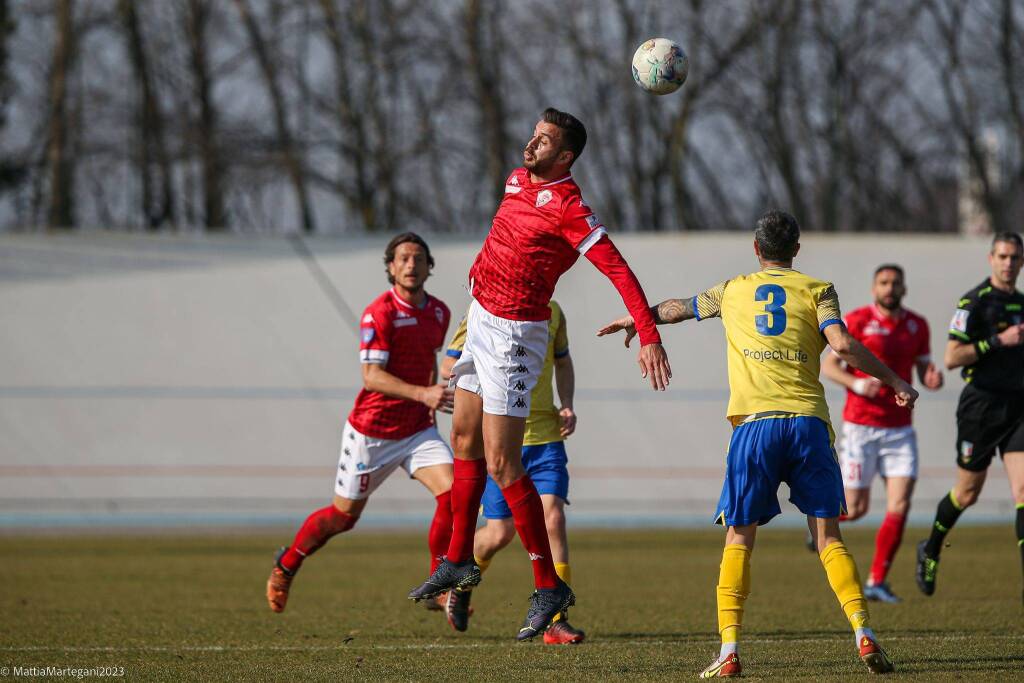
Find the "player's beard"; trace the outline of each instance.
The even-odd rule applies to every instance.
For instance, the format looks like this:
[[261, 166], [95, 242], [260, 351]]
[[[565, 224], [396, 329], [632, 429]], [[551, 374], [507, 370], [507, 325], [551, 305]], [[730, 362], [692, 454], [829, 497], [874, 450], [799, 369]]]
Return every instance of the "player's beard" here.
[[546, 159], [539, 159], [534, 153], [532, 161], [529, 161], [524, 154], [524, 166], [527, 170], [536, 175], [541, 176], [545, 175], [553, 166], [557, 158], [553, 157]]
[[893, 295], [876, 299], [876, 305], [888, 311], [895, 311], [901, 308], [902, 297], [898, 297]]

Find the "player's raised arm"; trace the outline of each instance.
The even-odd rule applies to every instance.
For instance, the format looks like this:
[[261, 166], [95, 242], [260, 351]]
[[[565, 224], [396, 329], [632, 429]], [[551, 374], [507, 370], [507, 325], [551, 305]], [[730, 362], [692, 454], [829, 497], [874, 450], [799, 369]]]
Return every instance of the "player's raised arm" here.
[[650, 379], [651, 385], [655, 390], [665, 390], [671, 377], [671, 368], [646, 297], [636, 277], [621, 254], [608, 237], [604, 235], [585, 252], [585, 256], [611, 281], [620, 294], [632, 318], [641, 343], [641, 347], [638, 358], [642, 376]]
[[918, 396], [918, 392], [914, 388], [881, 362], [876, 356], [848, 332], [845, 326], [840, 324], [833, 324], [824, 328], [823, 333], [832, 349], [839, 358], [856, 368], [878, 379], [888, 386], [892, 387], [896, 394], [895, 398], [898, 405], [912, 408]]

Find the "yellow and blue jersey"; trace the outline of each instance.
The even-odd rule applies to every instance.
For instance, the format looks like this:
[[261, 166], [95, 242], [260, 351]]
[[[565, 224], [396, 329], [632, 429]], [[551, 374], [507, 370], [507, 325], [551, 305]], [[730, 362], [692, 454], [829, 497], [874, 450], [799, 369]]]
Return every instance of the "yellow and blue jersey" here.
[[[566, 356], [569, 352], [569, 344], [564, 313], [557, 302], [553, 300], [548, 303], [551, 310], [548, 332], [548, 344], [543, 366], [536, 385], [531, 394], [530, 413], [527, 419], [524, 438], [524, 446], [532, 446], [563, 441], [560, 431], [561, 427], [561, 420], [555, 405], [552, 385], [554, 360]], [[458, 358], [465, 344], [467, 321], [463, 318], [447, 348], [446, 355]]]
[[819, 376], [821, 354], [826, 345], [822, 332], [829, 325], [842, 323], [838, 297], [832, 285], [789, 268], [771, 267], [731, 279], [696, 295], [693, 305], [699, 319], [721, 317], [726, 335], [730, 398], [726, 417], [736, 426], [751, 416], [767, 414], [816, 416], [831, 427], [828, 408]]

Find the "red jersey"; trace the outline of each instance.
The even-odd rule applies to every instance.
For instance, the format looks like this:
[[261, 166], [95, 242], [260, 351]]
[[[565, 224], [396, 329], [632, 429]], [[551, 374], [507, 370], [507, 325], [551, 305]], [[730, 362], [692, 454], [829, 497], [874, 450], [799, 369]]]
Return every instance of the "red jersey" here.
[[[406, 303], [391, 288], [373, 301], [364, 311], [360, 327], [360, 360], [362, 364], [373, 363], [383, 365], [387, 372], [410, 384], [425, 386], [431, 384], [436, 366], [436, 356], [442, 347], [450, 321], [450, 312], [447, 305], [429, 294], [422, 308]], [[405, 438], [433, 425], [429, 408], [421, 403], [389, 396], [363, 388], [358, 395], [347, 421], [361, 434], [375, 438], [391, 440]]]
[[550, 316], [549, 302], [559, 277], [605, 234], [604, 227], [583, 200], [578, 186], [570, 175], [555, 181], [537, 184], [530, 181], [530, 172], [524, 168], [518, 168], [507, 178], [504, 196], [495, 215], [490, 232], [470, 271], [471, 294], [482, 306], [495, 316], [518, 321], [547, 320]]
[[[868, 305], [849, 312], [844, 321], [851, 335], [859, 341], [900, 377], [909, 383], [912, 379], [912, 372], [916, 363], [930, 360], [929, 328], [925, 319], [912, 311], [903, 308], [898, 318], [894, 319], [882, 314], [875, 305]], [[893, 389], [883, 385], [875, 398], [868, 398], [847, 390], [847, 399], [843, 414], [844, 420], [856, 424], [877, 427], [902, 427], [911, 425], [912, 414], [910, 409], [895, 404]], [[859, 378], [871, 377], [849, 365], [846, 370]]]

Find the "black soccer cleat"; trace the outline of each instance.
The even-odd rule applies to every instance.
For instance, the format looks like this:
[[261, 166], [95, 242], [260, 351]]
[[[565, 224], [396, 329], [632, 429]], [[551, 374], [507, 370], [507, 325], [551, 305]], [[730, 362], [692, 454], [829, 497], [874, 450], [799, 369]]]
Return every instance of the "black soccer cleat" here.
[[442, 593], [449, 590], [461, 591], [471, 589], [480, 583], [481, 575], [479, 567], [471, 560], [456, 564], [443, 559], [436, 569], [423, 584], [409, 592], [408, 598], [417, 602], [421, 600], [433, 598]]
[[530, 639], [544, 632], [556, 615], [575, 604], [575, 595], [569, 586], [559, 578], [556, 587], [552, 589], [536, 589], [530, 598], [531, 604], [522, 626], [517, 634], [516, 639], [521, 641]]
[[917, 555], [916, 570], [915, 574], [916, 582], [921, 592], [928, 596], [934, 595], [935, 589], [938, 559], [929, 557], [926, 553], [925, 548], [928, 542], [923, 540], [917, 546]]
[[459, 591], [455, 590], [447, 593], [444, 597], [446, 598], [444, 609], [447, 620], [453, 629], [459, 632], [464, 632], [468, 629], [469, 619], [472, 611], [470, 607], [472, 592], [468, 590]]

